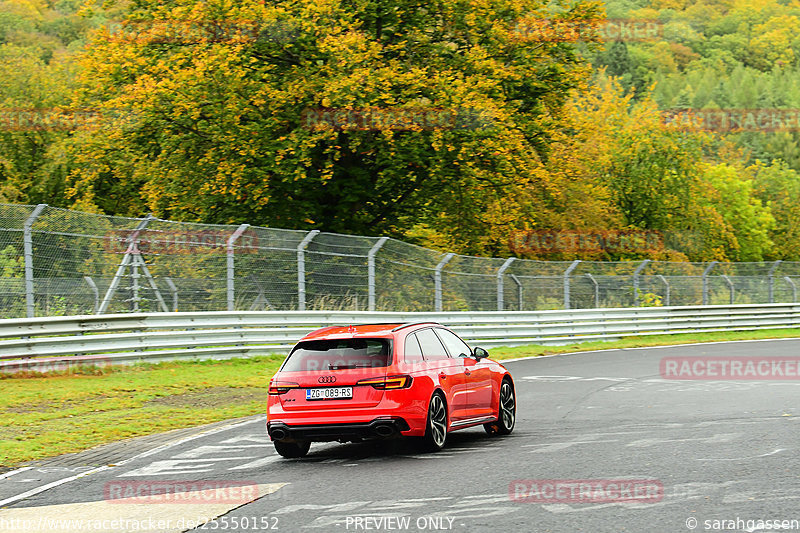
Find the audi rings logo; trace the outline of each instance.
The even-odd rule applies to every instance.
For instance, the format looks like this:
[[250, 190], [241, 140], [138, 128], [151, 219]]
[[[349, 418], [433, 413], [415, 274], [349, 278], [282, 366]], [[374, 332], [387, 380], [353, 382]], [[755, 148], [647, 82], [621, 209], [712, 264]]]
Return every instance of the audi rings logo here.
[[330, 384], [335, 382], [337, 377], [333, 376], [322, 376], [318, 378], [318, 382], [321, 384]]

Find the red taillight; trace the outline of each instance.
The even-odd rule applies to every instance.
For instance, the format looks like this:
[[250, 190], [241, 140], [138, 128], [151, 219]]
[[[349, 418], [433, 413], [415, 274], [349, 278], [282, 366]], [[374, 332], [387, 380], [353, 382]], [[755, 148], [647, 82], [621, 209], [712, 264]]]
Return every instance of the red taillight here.
[[357, 385], [370, 385], [375, 388], [381, 390], [387, 390], [407, 388], [411, 386], [412, 381], [412, 377], [407, 375], [396, 375], [386, 377], [365, 379], [357, 382]]
[[269, 386], [268, 393], [270, 395], [278, 395], [283, 394], [287, 392], [292, 389], [299, 388], [299, 384], [295, 383], [287, 382], [275, 382], [271, 381]]

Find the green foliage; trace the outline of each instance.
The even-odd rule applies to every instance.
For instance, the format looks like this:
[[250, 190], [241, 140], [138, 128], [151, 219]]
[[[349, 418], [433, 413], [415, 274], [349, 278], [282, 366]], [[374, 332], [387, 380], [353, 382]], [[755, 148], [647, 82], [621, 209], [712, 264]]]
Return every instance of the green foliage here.
[[702, 198], [701, 204], [720, 213], [723, 222], [734, 237], [723, 245], [725, 257], [735, 261], [762, 261], [770, 255], [773, 247], [770, 234], [775, 227], [775, 220], [768, 207], [764, 206], [761, 200], [754, 196], [751, 171], [722, 163], [705, 168], [705, 180], [710, 186], [709, 193]]
[[800, 174], [781, 161], [776, 161], [768, 165], [759, 163], [750, 169], [754, 176], [753, 188], [756, 196], [768, 207], [775, 220], [775, 224], [768, 228], [770, 232], [769, 237], [775, 244], [774, 251], [770, 253], [768, 259], [780, 259], [792, 261], [800, 261], [800, 201]]
[[0, 252], [0, 277], [5, 278], [24, 278], [24, 260], [15, 247], [11, 245], [9, 245]]
[[0, 3], [0, 89], [0, 202], [47, 203], [66, 207], [68, 203], [64, 196], [65, 183], [69, 165], [66, 159], [64, 145], [70, 134], [66, 131], [17, 127], [15, 119], [18, 113], [52, 115], [55, 110], [69, 108], [75, 84], [75, 52], [85, 43], [87, 31], [93, 22], [77, 15], [78, 6], [65, 2], [54, 4], [39, 1], [7, 0]]
[[663, 297], [659, 295], [652, 293], [640, 293], [639, 298], [640, 306], [645, 307], [659, 307], [663, 305]]

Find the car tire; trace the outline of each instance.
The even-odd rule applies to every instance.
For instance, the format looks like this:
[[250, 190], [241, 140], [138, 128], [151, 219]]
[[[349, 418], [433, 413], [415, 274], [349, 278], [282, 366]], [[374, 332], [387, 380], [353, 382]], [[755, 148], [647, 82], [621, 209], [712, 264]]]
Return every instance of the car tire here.
[[509, 435], [513, 430], [515, 425], [516, 413], [516, 401], [514, 387], [510, 379], [505, 378], [502, 382], [498, 396], [498, 417], [496, 421], [484, 425], [486, 432], [491, 435]]
[[285, 458], [300, 458], [305, 456], [308, 452], [310, 448], [310, 441], [290, 442], [284, 442], [276, 441], [274, 444], [277, 453]]
[[422, 440], [423, 446], [426, 451], [433, 452], [441, 450], [445, 445], [447, 434], [447, 406], [444, 398], [441, 393], [435, 392], [432, 396], [429, 405], [425, 434]]

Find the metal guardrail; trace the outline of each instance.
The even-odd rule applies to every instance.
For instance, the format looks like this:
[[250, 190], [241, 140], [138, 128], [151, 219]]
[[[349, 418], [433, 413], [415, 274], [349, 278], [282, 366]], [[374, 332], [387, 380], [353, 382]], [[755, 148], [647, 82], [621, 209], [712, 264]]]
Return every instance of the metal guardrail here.
[[646, 335], [800, 327], [800, 304], [760, 304], [754, 305], [631, 308], [521, 312], [447, 312], [433, 313], [318, 311], [218, 312], [123, 314], [72, 316], [0, 320], [0, 372], [64, 370], [74, 365], [118, 364], [183, 359], [218, 359], [286, 352], [303, 335], [320, 327], [374, 322], [395, 323], [433, 321], [449, 326], [469, 343], [487, 348], [531, 344], [560, 344]]

